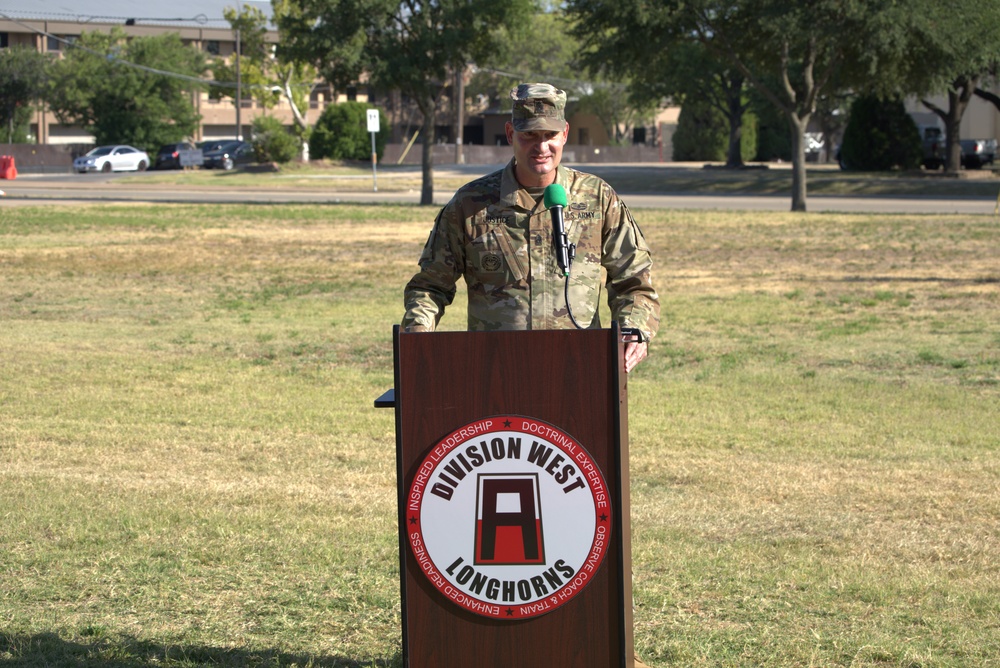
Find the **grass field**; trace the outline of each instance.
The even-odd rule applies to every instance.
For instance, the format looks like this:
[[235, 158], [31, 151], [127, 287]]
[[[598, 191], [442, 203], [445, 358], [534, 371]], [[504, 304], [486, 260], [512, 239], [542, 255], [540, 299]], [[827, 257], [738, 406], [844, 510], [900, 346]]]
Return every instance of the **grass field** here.
[[[0, 666], [398, 666], [400, 652], [393, 418], [371, 402], [392, 384], [391, 326], [400, 319], [402, 291], [436, 210], [418, 207], [116, 205], [68, 208], [0, 208]], [[665, 325], [630, 384], [635, 634], [639, 654], [652, 666], [1000, 666], [1000, 219], [992, 217], [889, 216], [649, 211], [638, 213], [656, 258]], [[443, 321], [450, 330], [465, 324], [460, 302]]]

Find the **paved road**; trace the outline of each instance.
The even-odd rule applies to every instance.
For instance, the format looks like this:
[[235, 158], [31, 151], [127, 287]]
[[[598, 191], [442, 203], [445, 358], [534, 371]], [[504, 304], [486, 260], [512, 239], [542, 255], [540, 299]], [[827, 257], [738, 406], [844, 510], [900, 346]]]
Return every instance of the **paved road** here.
[[[378, 192], [372, 191], [372, 177], [357, 177], [357, 187], [333, 192], [323, 186], [323, 179], [316, 179], [316, 186], [272, 190], [153, 184], [144, 185], [141, 179], [125, 183], [120, 181], [122, 174], [58, 175], [22, 175], [12, 181], [0, 181], [0, 189], [7, 193], [0, 200], [0, 207], [23, 205], [56, 204], [68, 205], [107, 202], [272, 203], [419, 203], [419, 190], [395, 191], [386, 185]], [[991, 198], [851, 197], [813, 195], [809, 197], [808, 206], [811, 212], [836, 212], [962, 214], [995, 214], [998, 200]], [[788, 196], [672, 194], [638, 194], [622, 191], [623, 197], [631, 208], [718, 209], [729, 210], [788, 211], [791, 203]], [[495, 166], [463, 166], [438, 166], [435, 176], [475, 176], [490, 170]], [[434, 200], [439, 206], [449, 200], [454, 191], [435, 191]], [[386, 184], [393, 174], [379, 174], [379, 182]]]

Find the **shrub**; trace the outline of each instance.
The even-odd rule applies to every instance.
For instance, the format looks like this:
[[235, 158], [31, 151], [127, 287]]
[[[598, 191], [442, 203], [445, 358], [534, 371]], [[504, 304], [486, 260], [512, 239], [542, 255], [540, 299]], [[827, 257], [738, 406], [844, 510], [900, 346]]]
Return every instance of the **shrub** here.
[[727, 132], [722, 114], [706, 103], [691, 101], [684, 104], [681, 109], [676, 130], [673, 136], [673, 161], [722, 161], [726, 160]]
[[[312, 131], [309, 143], [311, 159], [358, 160], [367, 160], [371, 158], [372, 151], [370, 134], [367, 129], [367, 116], [368, 104], [357, 102], [344, 102], [326, 107]], [[380, 125], [380, 132], [375, 134], [376, 146], [376, 154], [382, 155], [386, 144], [387, 124], [383, 113], [379, 109]]]
[[922, 144], [917, 126], [906, 111], [902, 102], [897, 99], [884, 100], [872, 95], [865, 95], [856, 99], [852, 105], [840, 150], [840, 165], [846, 169], [873, 171], [885, 171], [893, 169], [915, 169], [919, 167], [922, 157]]
[[[682, 108], [678, 121], [678, 125], [673, 137], [673, 159], [677, 161], [726, 161], [729, 141], [729, 125], [724, 115], [713, 106], [705, 102], [688, 102]], [[750, 113], [744, 113], [742, 120], [742, 130], [740, 147], [742, 161], [752, 160], [757, 152], [757, 128], [756, 117]]]
[[791, 161], [792, 156], [791, 137], [788, 120], [784, 116], [773, 104], [762, 97], [755, 91], [750, 94], [753, 101], [753, 112], [757, 120], [756, 126], [757, 134], [757, 147], [755, 160], [763, 162], [782, 161]]
[[253, 137], [252, 142], [256, 156], [257, 162], [269, 162], [286, 163], [296, 158], [299, 154], [301, 147], [301, 142], [297, 137], [286, 129], [278, 119], [266, 116], [255, 118], [252, 124]]

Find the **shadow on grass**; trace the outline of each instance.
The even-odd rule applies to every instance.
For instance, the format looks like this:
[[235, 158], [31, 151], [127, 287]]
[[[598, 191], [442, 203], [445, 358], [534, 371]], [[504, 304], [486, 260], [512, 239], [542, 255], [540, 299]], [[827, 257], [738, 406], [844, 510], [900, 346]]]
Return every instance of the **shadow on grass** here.
[[248, 649], [163, 644], [122, 636], [113, 639], [101, 637], [79, 642], [64, 639], [53, 633], [41, 633], [29, 635], [0, 632], [0, 668], [27, 667], [70, 667], [135, 668], [153, 666], [210, 666], [214, 668], [225, 666], [282, 668], [288, 666], [326, 668], [398, 668], [402, 666], [401, 656], [365, 661], [340, 656], [317, 656], [303, 653], [299, 654], [267, 649], [256, 650]]

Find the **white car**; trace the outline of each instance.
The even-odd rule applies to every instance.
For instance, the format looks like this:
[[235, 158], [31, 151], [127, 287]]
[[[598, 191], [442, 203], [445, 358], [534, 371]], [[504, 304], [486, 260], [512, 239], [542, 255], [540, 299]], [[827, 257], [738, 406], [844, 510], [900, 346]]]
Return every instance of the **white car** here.
[[145, 171], [151, 162], [147, 153], [128, 145], [108, 145], [96, 147], [83, 156], [76, 158], [73, 162], [73, 169], [81, 174], [93, 171], [107, 172], [116, 171]]

